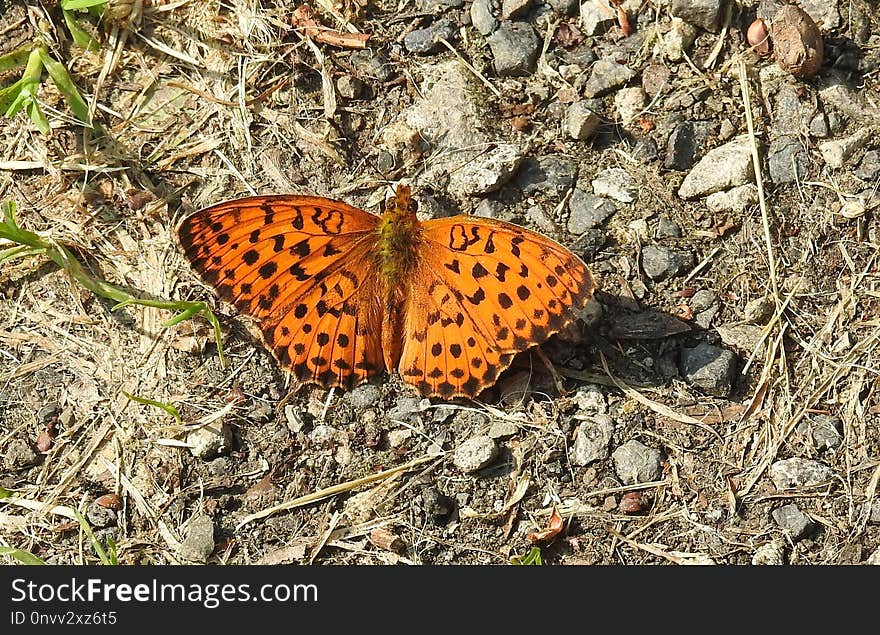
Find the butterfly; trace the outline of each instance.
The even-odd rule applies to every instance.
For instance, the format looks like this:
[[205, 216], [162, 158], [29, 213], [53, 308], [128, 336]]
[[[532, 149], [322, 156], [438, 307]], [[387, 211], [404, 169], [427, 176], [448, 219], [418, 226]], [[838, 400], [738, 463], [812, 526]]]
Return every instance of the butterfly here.
[[419, 221], [409, 186], [399, 185], [379, 216], [330, 198], [295, 195], [250, 196], [207, 207], [182, 220], [177, 230], [179, 241], [194, 270], [223, 298], [254, 319], [275, 359], [303, 383], [351, 388], [380, 373], [396, 371], [425, 397], [474, 397], [496, 380], [517, 353], [542, 342], [574, 321], [597, 287], [591, 272], [580, 258], [545, 236], [501, 220], [463, 215]]

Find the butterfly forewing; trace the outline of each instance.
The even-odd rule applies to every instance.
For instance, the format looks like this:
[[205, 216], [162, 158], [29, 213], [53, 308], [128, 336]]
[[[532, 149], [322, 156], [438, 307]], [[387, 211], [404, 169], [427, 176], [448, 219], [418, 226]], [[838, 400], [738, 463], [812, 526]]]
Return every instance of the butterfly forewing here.
[[331, 385], [351, 386], [382, 370], [380, 319], [376, 314], [377, 306], [375, 251], [377, 216], [337, 201], [318, 197], [277, 195], [244, 198], [209, 207], [185, 218], [178, 229], [180, 241], [195, 270], [224, 298], [255, 319], [267, 343], [281, 363], [302, 380]]

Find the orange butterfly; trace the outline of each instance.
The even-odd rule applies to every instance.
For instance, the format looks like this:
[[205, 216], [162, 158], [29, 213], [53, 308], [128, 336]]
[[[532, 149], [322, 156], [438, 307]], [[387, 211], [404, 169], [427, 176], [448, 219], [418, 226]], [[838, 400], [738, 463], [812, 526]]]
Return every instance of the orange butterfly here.
[[195, 270], [224, 298], [257, 321], [266, 343], [281, 364], [303, 382], [350, 388], [385, 370], [396, 370], [424, 396], [474, 396], [495, 381], [517, 353], [542, 342], [574, 321], [596, 288], [591, 272], [579, 258], [551, 239], [507, 222], [463, 215], [419, 222], [408, 186], [399, 185], [380, 217], [333, 199], [294, 195], [271, 195], [242, 198], [202, 209], [182, 221], [178, 229], [179, 239]]

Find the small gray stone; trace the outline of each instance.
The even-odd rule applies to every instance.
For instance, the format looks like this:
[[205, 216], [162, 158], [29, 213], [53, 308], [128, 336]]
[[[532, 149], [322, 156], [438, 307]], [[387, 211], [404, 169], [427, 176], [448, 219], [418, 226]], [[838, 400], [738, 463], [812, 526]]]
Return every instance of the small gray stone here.
[[395, 77], [396, 73], [394, 69], [383, 55], [374, 49], [364, 49], [352, 53], [347, 59], [355, 69], [357, 69], [362, 76], [384, 82], [389, 81]]
[[587, 262], [593, 260], [597, 253], [604, 247], [608, 240], [608, 232], [596, 228], [594, 229], [589, 229], [582, 233], [570, 246], [571, 250]]
[[224, 422], [214, 422], [193, 430], [187, 434], [186, 442], [194, 456], [206, 461], [213, 459], [220, 455], [228, 454], [232, 446], [232, 431], [229, 425]]
[[441, 19], [428, 27], [414, 30], [407, 34], [404, 38], [404, 46], [409, 52], [422, 55], [428, 55], [447, 50], [440, 40], [443, 39], [450, 41], [455, 35], [457, 30], [453, 23], [446, 19]]
[[869, 515], [868, 519], [868, 523], [874, 525], [880, 525], [880, 500], [875, 500], [871, 502]]
[[798, 0], [797, 4], [816, 22], [824, 33], [837, 28], [840, 24], [840, 16], [838, 10], [838, 4], [837, 0]]
[[413, 431], [408, 428], [403, 428], [390, 431], [387, 436], [388, 444], [390, 448], [400, 448], [409, 439], [414, 435]]
[[659, 478], [661, 474], [661, 451], [648, 447], [636, 440], [631, 440], [614, 450], [612, 456], [615, 466], [615, 470], [622, 483], [626, 485], [631, 485], [653, 481]]
[[852, 135], [843, 138], [830, 140], [819, 144], [819, 150], [824, 160], [829, 167], [836, 168], [840, 168], [844, 166], [850, 157], [870, 140], [876, 130], [869, 127], [860, 129]]
[[579, 235], [587, 230], [597, 227], [617, 211], [616, 205], [609, 200], [575, 188], [569, 202], [569, 216], [567, 226], [569, 232], [574, 235]]
[[760, 346], [763, 335], [763, 330], [761, 326], [734, 323], [730, 324], [719, 325], [715, 327], [723, 342], [726, 346], [735, 348], [739, 350], [750, 354]]
[[422, 505], [425, 512], [436, 524], [444, 524], [456, 506], [455, 500], [439, 491], [435, 486], [428, 486], [421, 492], [422, 501]]
[[394, 407], [387, 412], [387, 418], [392, 421], [402, 421], [406, 423], [410, 423], [417, 419], [422, 410], [421, 399], [414, 397], [399, 397]]
[[659, 155], [658, 146], [652, 137], [644, 137], [637, 140], [631, 151], [631, 156], [643, 164], [649, 163], [658, 159]]
[[596, 414], [585, 420], [582, 420], [577, 430], [571, 452], [571, 464], [579, 466], [585, 466], [595, 461], [606, 459], [609, 455], [609, 445], [613, 436], [614, 428], [613, 420], [606, 414]]
[[865, 561], [866, 565], [876, 566], [880, 565], [880, 546], [878, 546], [868, 557]]
[[470, 15], [473, 26], [484, 36], [490, 35], [498, 27], [498, 22], [493, 13], [491, 0], [474, 0], [470, 9]]
[[825, 114], [820, 112], [811, 119], [809, 125], [809, 131], [811, 136], [819, 138], [826, 138], [830, 135], [830, 131], [827, 118], [826, 118]]
[[502, 0], [501, 20], [507, 20], [516, 19], [524, 16], [531, 7], [533, 0]]
[[360, 411], [373, 406], [378, 402], [381, 397], [381, 392], [378, 386], [367, 383], [356, 387], [345, 393], [343, 400], [356, 410]]
[[98, 529], [116, 525], [117, 521], [117, 513], [114, 509], [100, 505], [97, 502], [93, 501], [86, 510], [86, 518], [93, 529]]
[[33, 466], [39, 462], [39, 456], [25, 439], [15, 438], [9, 442], [6, 451], [5, 458], [5, 462], [7, 469], [19, 469]]
[[487, 194], [498, 190], [514, 175], [523, 160], [523, 156], [519, 147], [513, 144], [497, 144], [493, 149], [469, 162], [450, 176], [450, 190], [458, 194], [469, 196]]
[[695, 137], [695, 130], [692, 122], [680, 122], [671, 133], [667, 141], [666, 152], [666, 156], [664, 160], [664, 167], [677, 170], [686, 170], [691, 168], [694, 164], [696, 152]]
[[634, 87], [622, 88], [616, 92], [613, 99], [618, 118], [624, 125], [630, 124], [638, 115], [644, 111], [647, 100], [645, 91], [639, 85]]
[[495, 70], [498, 75], [504, 77], [525, 76], [534, 72], [541, 46], [541, 42], [530, 24], [522, 22], [505, 22], [487, 39], [493, 56]]
[[359, 79], [351, 75], [346, 74], [339, 77], [336, 82], [336, 88], [341, 97], [348, 99], [359, 99], [364, 93], [366, 85]]
[[457, 9], [464, 6], [464, 0], [419, 0], [418, 5], [421, 11], [431, 13], [438, 12], [442, 12], [448, 9]]
[[707, 207], [710, 211], [715, 212], [731, 211], [741, 213], [753, 205], [758, 204], [758, 194], [757, 187], [750, 183], [727, 190], [716, 192], [708, 196], [705, 201]]
[[581, 100], [570, 104], [566, 111], [564, 122], [564, 130], [570, 137], [576, 140], [586, 140], [593, 136], [600, 122], [599, 116], [588, 107], [588, 102]]
[[805, 514], [794, 504], [788, 504], [772, 511], [771, 514], [775, 522], [790, 535], [791, 539], [795, 541], [805, 538], [817, 528], [817, 523]]
[[577, 176], [577, 163], [569, 158], [553, 155], [537, 157], [530, 157], [523, 160], [514, 182], [524, 194], [545, 193], [552, 196], [559, 196], [572, 187]]
[[558, 13], [563, 15], [570, 16], [575, 15], [579, 7], [579, 0], [547, 0], [551, 8]]
[[716, 295], [713, 292], [706, 289], [700, 289], [692, 297], [690, 301], [690, 306], [694, 312], [700, 312], [704, 311], [712, 306], [716, 303], [717, 299]]
[[747, 303], [744, 309], [744, 319], [751, 324], [766, 324], [775, 313], [776, 304], [772, 296], [766, 295], [752, 300]]
[[741, 137], [733, 140], [708, 152], [693, 168], [685, 178], [678, 192], [679, 196], [684, 199], [690, 199], [739, 186], [749, 182], [753, 175], [753, 167], [750, 142], [747, 137]]
[[777, 489], [781, 490], [815, 486], [830, 481], [834, 476], [834, 470], [817, 461], [798, 457], [777, 461], [770, 466], [769, 471], [770, 477]]
[[808, 422], [813, 444], [818, 451], [835, 450], [841, 446], [843, 442], [843, 438], [840, 432], [841, 423], [838, 418], [824, 415], [813, 415]]
[[495, 440], [488, 435], [473, 437], [465, 441], [457, 447], [454, 453], [453, 460], [454, 465], [461, 471], [465, 473], [472, 473], [481, 469], [492, 463], [497, 457], [499, 450]]
[[487, 435], [496, 440], [503, 440], [508, 439], [514, 436], [518, 433], [518, 428], [516, 424], [510, 421], [502, 420], [497, 420], [492, 423]]
[[638, 185], [635, 180], [631, 177], [627, 171], [621, 168], [607, 168], [598, 173], [591, 182], [594, 194], [611, 198], [623, 203], [631, 203], [636, 200], [638, 193]]
[[874, 150], [866, 152], [859, 165], [858, 169], [854, 171], [855, 176], [865, 181], [874, 181], [880, 173], [880, 154]]
[[591, 36], [603, 31], [616, 21], [617, 18], [616, 13], [607, 2], [603, 1], [589, 0], [582, 0], [580, 7], [580, 13], [579, 24], [581, 28], [586, 35]]
[[205, 563], [212, 553], [215, 547], [214, 536], [214, 525], [212, 520], [209, 516], [202, 514], [192, 519], [188, 524], [186, 536], [181, 546], [182, 553], [186, 558], [195, 562]]
[[578, 389], [573, 398], [578, 408], [582, 413], [591, 414], [602, 414], [606, 413], [608, 408], [606, 395], [597, 386], [591, 385], [587, 385]]
[[752, 565], [778, 566], [785, 564], [785, 554], [782, 541], [778, 540], [775, 540], [760, 546], [755, 552], [752, 559]]
[[474, 215], [487, 218], [501, 218], [507, 207], [499, 201], [491, 199], [482, 199], [474, 211]]
[[694, 26], [680, 18], [673, 17], [671, 21], [669, 30], [663, 37], [663, 49], [667, 59], [674, 62], [681, 61], [694, 42], [697, 34], [697, 30]]
[[726, 397], [730, 392], [736, 371], [737, 357], [733, 352], [704, 342], [693, 348], [686, 348], [681, 351], [679, 369], [686, 382], [712, 395]]
[[722, 4], [722, 0], [672, 0], [670, 10], [672, 15], [678, 17], [687, 22], [711, 32], [716, 32], [720, 29], [720, 24]]
[[624, 85], [635, 76], [635, 72], [626, 66], [609, 59], [600, 59], [594, 64], [590, 76], [583, 89], [584, 96], [589, 99], [603, 96]]
[[783, 184], [803, 180], [807, 174], [809, 163], [809, 159], [803, 145], [797, 138], [789, 136], [783, 136], [775, 139], [771, 142], [768, 151], [768, 163], [771, 180], [776, 184]]
[[694, 258], [691, 252], [671, 249], [663, 246], [649, 245], [642, 250], [642, 267], [646, 275], [656, 281], [661, 280], [684, 273], [693, 267]]
[[665, 216], [659, 216], [655, 233], [655, 237], [660, 239], [667, 238], [682, 238], [682, 231], [679, 225], [667, 217]]

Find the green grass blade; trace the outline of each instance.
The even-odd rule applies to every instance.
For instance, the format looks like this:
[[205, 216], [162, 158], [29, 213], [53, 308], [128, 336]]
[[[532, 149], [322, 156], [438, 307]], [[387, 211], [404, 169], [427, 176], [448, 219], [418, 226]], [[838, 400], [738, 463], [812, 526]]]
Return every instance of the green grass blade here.
[[84, 125], [90, 126], [89, 110], [87, 105], [72, 81], [64, 65], [57, 61], [51, 58], [45, 48], [40, 49], [42, 63], [59, 90], [65, 98], [68, 104], [75, 115]]
[[77, 510], [74, 510], [77, 519], [80, 525], [81, 529], [86, 535], [99, 558], [104, 565], [109, 565], [114, 564], [109, 557], [101, 544], [97, 539], [93, 531], [85, 517]]
[[88, 8], [106, 4], [108, 0], [61, 0], [60, 4], [63, 10], [71, 10], [86, 9]]
[[0, 57], [0, 73], [22, 66], [26, 65], [31, 51], [28, 45], [17, 49]]
[[68, 10], [63, 10], [62, 13], [68, 29], [76, 45], [81, 48], [90, 51], [98, 51], [101, 44], [79, 25], [75, 16]]
[[131, 394], [123, 390], [123, 394], [129, 399], [138, 403], [159, 408], [163, 410], [174, 418], [178, 424], [182, 424], [182, 419], [175, 407], [169, 404]]
[[15, 496], [15, 492], [6, 489], [1, 486], [0, 487], [0, 499], [2, 499], [10, 497]]
[[532, 547], [529, 553], [524, 556], [515, 556], [511, 557], [511, 564], [518, 565], [532, 566], [543, 565], [540, 547]]
[[26, 565], [44, 565], [47, 563], [32, 553], [19, 549], [8, 547], [0, 547], [0, 556], [8, 556], [20, 561], [22, 563]]

